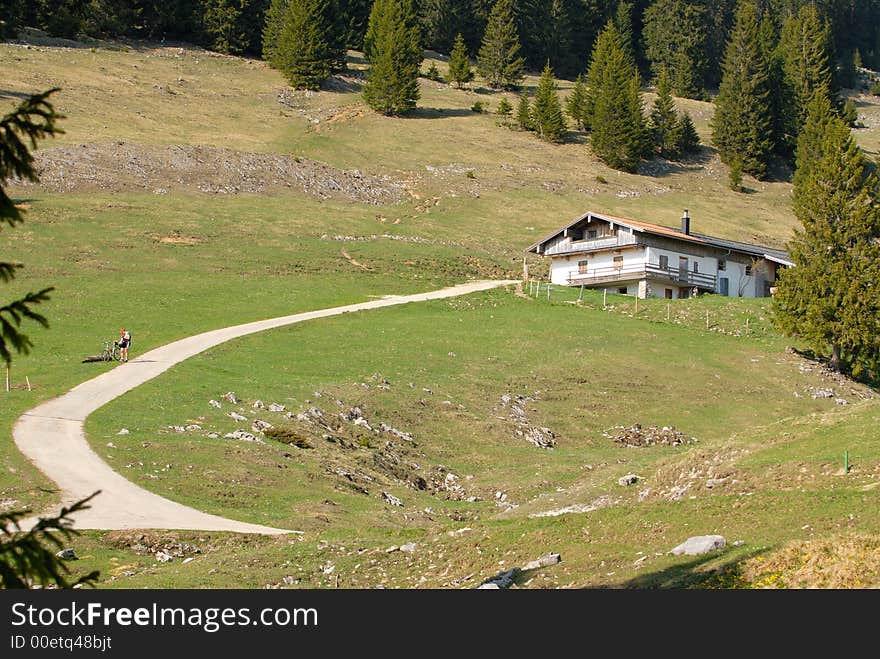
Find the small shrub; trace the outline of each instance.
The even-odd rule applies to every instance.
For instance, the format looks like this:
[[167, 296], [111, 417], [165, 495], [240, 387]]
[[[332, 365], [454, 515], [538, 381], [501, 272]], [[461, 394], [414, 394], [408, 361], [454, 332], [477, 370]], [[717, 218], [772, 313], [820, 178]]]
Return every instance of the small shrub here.
[[475, 179], [476, 178], [475, 173], [473, 170], [467, 170], [466, 173], [467, 178], [471, 179]]
[[870, 90], [871, 95], [880, 96], [880, 80], [876, 80]]
[[479, 101], [477, 101], [471, 106], [471, 110], [474, 112], [479, 113], [483, 113], [485, 110], [485, 106], [483, 102]]
[[426, 78], [435, 81], [442, 82], [443, 79], [439, 71], [434, 63], [432, 62], [426, 73], [424, 75]]
[[280, 427], [275, 427], [264, 431], [265, 437], [284, 444], [295, 446], [302, 449], [311, 449], [312, 447], [309, 441], [290, 428]]
[[608, 181], [605, 177], [601, 175], [597, 175], [595, 178], [598, 183], [602, 184], [606, 184], [609, 182]]
[[496, 110], [497, 114], [507, 117], [511, 115], [513, 110], [513, 107], [506, 97], [502, 97]]
[[742, 192], [743, 190], [742, 184], [743, 166], [742, 160], [740, 158], [736, 158], [730, 163], [729, 184], [730, 189], [736, 192]]
[[848, 99], [845, 103], [843, 108], [841, 117], [846, 124], [851, 127], [855, 127], [858, 119], [858, 111], [856, 106], [852, 99]]

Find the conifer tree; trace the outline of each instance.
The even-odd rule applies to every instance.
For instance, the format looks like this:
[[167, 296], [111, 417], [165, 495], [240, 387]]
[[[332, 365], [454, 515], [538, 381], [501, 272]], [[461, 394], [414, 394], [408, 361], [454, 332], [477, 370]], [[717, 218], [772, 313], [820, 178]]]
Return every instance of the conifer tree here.
[[583, 130], [589, 130], [590, 124], [590, 114], [588, 104], [588, 91], [583, 76], [578, 76], [570, 94], [566, 100], [566, 111], [570, 118], [574, 121], [576, 128]]
[[529, 98], [526, 90], [522, 90], [517, 108], [517, 123], [522, 130], [533, 130], [534, 126]]
[[293, 87], [297, 89], [318, 89], [320, 85], [330, 74], [335, 58], [332, 48], [332, 20], [330, 0], [296, 0], [289, 3], [284, 25], [274, 57], [279, 68]]
[[635, 65], [635, 46], [633, 36], [632, 15], [633, 5], [625, 0], [621, 0], [618, 4], [613, 20], [616, 29], [619, 35], [622, 49], [628, 57], [629, 65]]
[[371, 45], [371, 64], [363, 91], [364, 99], [371, 108], [386, 115], [398, 115], [414, 109], [419, 96], [418, 79], [422, 56], [418, 24], [413, 0], [376, 0], [370, 17]]
[[771, 122], [771, 135], [775, 151], [783, 156], [789, 154], [791, 145], [785, 138], [787, 121], [785, 114], [786, 109], [785, 86], [783, 79], [783, 61], [778, 44], [778, 35], [776, 26], [769, 12], [765, 12], [761, 19], [759, 29], [759, 47], [761, 55], [767, 64], [767, 72], [768, 76], [767, 87], [769, 91], [768, 99], [770, 108]]
[[519, 85], [523, 79], [524, 58], [518, 55], [521, 48], [514, 17], [513, 0], [497, 0], [491, 11], [478, 55], [478, 71], [486, 80], [490, 87], [510, 89]]
[[[634, 172], [641, 157], [645, 153], [647, 131], [643, 113], [639, 76], [635, 67], [627, 67], [628, 60], [620, 44], [619, 37], [613, 23], [609, 22], [600, 36], [594, 51], [594, 59], [591, 63], [589, 75], [593, 108], [591, 120], [592, 138], [592, 147], [597, 156], [612, 168]], [[597, 61], [597, 56], [601, 57], [603, 61]]]
[[665, 158], [675, 159], [679, 154], [678, 145], [678, 121], [674, 103], [671, 93], [671, 83], [665, 67], [657, 78], [657, 96], [650, 115], [650, 125], [653, 146], [659, 154]]
[[455, 83], [458, 88], [461, 88], [462, 84], [469, 82], [474, 79], [474, 73], [472, 69], [466, 46], [462, 34], [458, 33], [456, 37], [449, 61], [449, 70], [448, 77], [450, 81]]
[[725, 53], [722, 82], [715, 103], [716, 108], [712, 123], [713, 142], [718, 149], [723, 163], [730, 165], [735, 159], [740, 161], [743, 171], [760, 179], [764, 177], [773, 146], [772, 131], [772, 114], [768, 84], [768, 65], [762, 54], [759, 42], [759, 28], [757, 8], [751, 0], [743, 0], [738, 8], [736, 21]]
[[783, 79], [785, 87], [785, 97], [787, 102], [784, 113], [787, 118], [786, 137], [789, 144], [794, 146], [801, 128], [806, 119], [807, 107], [818, 89], [831, 95], [832, 103], [836, 96], [830, 64], [831, 45], [829, 28], [814, 5], [806, 5], [784, 23], [779, 46], [783, 62]]
[[[51, 89], [46, 92], [28, 97], [12, 112], [0, 118], [0, 229], [4, 224], [11, 228], [23, 221], [22, 212], [2, 187], [8, 179], [15, 178], [37, 182], [38, 178], [28, 146], [35, 148], [37, 140], [63, 133], [57, 123], [63, 116], [55, 112], [53, 105], [48, 99], [58, 89]], [[30, 339], [18, 329], [25, 318], [48, 328], [47, 319], [31, 308], [48, 300], [52, 288], [45, 288], [36, 292], [29, 292], [25, 296], [0, 307], [0, 359], [10, 364], [13, 350], [20, 354], [28, 354], [32, 345]], [[11, 282], [21, 265], [17, 263], [0, 261], [0, 282]]]
[[711, 11], [708, 3], [694, 2], [686, 0], [657, 0], [646, 8], [643, 18], [644, 25], [642, 35], [645, 46], [645, 53], [651, 64], [652, 71], [656, 77], [662, 68], [666, 68], [670, 74], [673, 92], [679, 97], [699, 98], [706, 81], [709, 64], [708, 55]]
[[288, 7], [291, 0], [271, 0], [271, 3], [266, 12], [264, 20], [262, 47], [262, 54], [263, 60], [271, 64], [273, 67], [278, 68], [277, 51], [286, 20]]
[[679, 157], [689, 155], [697, 151], [700, 144], [700, 139], [690, 115], [686, 110], [678, 118], [674, 134], [675, 151]]
[[803, 190], [813, 176], [813, 170], [823, 155], [825, 137], [829, 130], [833, 116], [833, 110], [827, 93], [819, 93], [814, 95], [807, 109], [807, 119], [798, 138], [796, 154], [796, 166], [792, 181], [796, 190]]
[[565, 124], [561, 104], [558, 97], [553, 72], [548, 61], [543, 71], [536, 90], [534, 105], [532, 112], [534, 128], [541, 139], [550, 142], [562, 142], [565, 129]]
[[[773, 301], [776, 323], [788, 334], [800, 337], [819, 354], [829, 356], [832, 369], [849, 371], [856, 376], [867, 374], [877, 377], [880, 366], [880, 272], [880, 212], [877, 177], [868, 171], [866, 159], [843, 122], [829, 111], [831, 107], [814, 98], [798, 147], [798, 167], [801, 173], [794, 188], [793, 208], [803, 227], [789, 244], [789, 254], [795, 265], [781, 274]], [[818, 133], [815, 128], [825, 125], [824, 134], [818, 146], [819, 159], [815, 161]]]

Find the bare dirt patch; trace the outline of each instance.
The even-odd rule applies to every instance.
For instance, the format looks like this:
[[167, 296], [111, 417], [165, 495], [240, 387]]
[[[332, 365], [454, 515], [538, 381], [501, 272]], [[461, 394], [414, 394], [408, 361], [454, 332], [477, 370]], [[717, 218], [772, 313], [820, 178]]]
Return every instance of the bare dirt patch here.
[[[294, 189], [324, 199], [334, 198], [379, 205], [398, 201], [404, 194], [404, 185], [389, 178], [366, 175], [357, 170], [341, 170], [319, 162], [288, 155], [245, 152], [206, 146], [180, 145], [150, 146], [125, 142], [113, 142], [60, 147], [38, 151], [35, 157], [42, 187], [55, 192], [84, 192], [98, 190], [112, 192], [145, 190], [164, 195], [171, 189], [193, 190], [206, 193], [221, 194], [260, 193]], [[32, 185], [23, 181], [14, 181], [20, 185]]]

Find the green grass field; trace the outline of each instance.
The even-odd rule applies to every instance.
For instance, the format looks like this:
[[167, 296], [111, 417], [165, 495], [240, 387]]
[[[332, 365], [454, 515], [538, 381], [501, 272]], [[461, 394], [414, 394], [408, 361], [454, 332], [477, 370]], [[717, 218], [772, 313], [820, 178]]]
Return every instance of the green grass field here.
[[[564, 563], [521, 575], [522, 587], [766, 586], [785, 578], [816, 583], [787, 563], [762, 572], [758, 561], [784, 555], [786, 543], [880, 533], [877, 503], [880, 451], [872, 434], [880, 412], [876, 403], [806, 368], [772, 327], [767, 302], [716, 298], [641, 301], [593, 292], [554, 288], [550, 298], [527, 299], [508, 290], [324, 319], [237, 340], [204, 353], [99, 410], [86, 424], [94, 450], [136, 484], [209, 512], [301, 531], [286, 538], [257, 538], [215, 533], [89, 532], [77, 541], [78, 569], [99, 569], [106, 587], [472, 587], [494, 574], [556, 550]], [[642, 176], [613, 172], [594, 159], [582, 137], [556, 147], [500, 125], [500, 116], [469, 111], [477, 99], [494, 108], [502, 95], [482, 88], [460, 90], [423, 80], [420, 109], [410, 118], [390, 119], [370, 113], [361, 103], [355, 74], [316, 94], [291, 93], [279, 104], [284, 80], [262, 63], [188, 48], [0, 46], [0, 92], [10, 108], [21, 94], [56, 86], [66, 134], [40, 148], [86, 143], [199, 144], [296, 155], [403, 181], [409, 194], [390, 207], [319, 199], [298, 193], [219, 195], [194, 190], [52, 193], [36, 186], [10, 190], [27, 208], [25, 225], [0, 233], [0, 250], [27, 265], [2, 299], [48, 285], [57, 287], [45, 309], [51, 330], [29, 329], [36, 350], [12, 363], [12, 392], [0, 394], [0, 508], [44, 507], [58, 501], [52, 485], [16, 451], [11, 439], [12, 423], [26, 410], [109, 367], [82, 361], [125, 326], [134, 332], [133, 354], [208, 329], [386, 295], [429, 290], [473, 278], [518, 277], [525, 246], [590, 208], [672, 226], [687, 207], [699, 232], [782, 245], [795, 227], [787, 181], [746, 181], [747, 195], [726, 188], [727, 171], [710, 149], [690, 163], [646, 163]], [[616, 425], [675, 426], [696, 444], [622, 448], [603, 433]], [[716, 533], [745, 544], [702, 560], [675, 558], [664, 553], [690, 535]], [[231, 430], [249, 430], [254, 417], [274, 424], [291, 443], [224, 440]], [[257, 399], [296, 413], [319, 407], [330, 429], [251, 407]], [[374, 428], [381, 422], [412, 435], [413, 443], [339, 418], [356, 405]], [[152, 549], [198, 545], [193, 562], [156, 563]], [[706, 141], [712, 104], [683, 100]], [[516, 432], [549, 427], [557, 448], [542, 450]], [[811, 396], [811, 390], [830, 385], [849, 405]], [[876, 126], [856, 132], [867, 150], [876, 146]], [[531, 515], [592, 504], [596, 510], [540, 517]], [[872, 563], [858, 572], [860, 583], [880, 584]], [[209, 406], [233, 390], [243, 403]], [[547, 263], [529, 256], [531, 274], [546, 273]], [[524, 396], [517, 417], [503, 396]], [[385, 551], [409, 541], [417, 542], [416, 552]], [[840, 473], [844, 450], [852, 455], [852, 472]], [[641, 481], [626, 488], [616, 481], [631, 472]], [[403, 500], [402, 508], [383, 502], [383, 491]], [[869, 124], [877, 103], [861, 98]], [[202, 430], [179, 433], [169, 427], [194, 424]], [[234, 410], [249, 418], [240, 424], [226, 415]], [[353, 52], [354, 72], [364, 66]]]

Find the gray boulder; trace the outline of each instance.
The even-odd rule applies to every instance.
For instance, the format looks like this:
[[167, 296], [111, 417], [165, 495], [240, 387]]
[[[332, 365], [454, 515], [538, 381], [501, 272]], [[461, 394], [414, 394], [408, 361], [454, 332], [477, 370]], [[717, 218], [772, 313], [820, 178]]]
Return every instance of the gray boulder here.
[[69, 549], [64, 549], [56, 553], [56, 557], [57, 557], [63, 560], [79, 560], [75, 553], [75, 551], [71, 548], [67, 548]]
[[724, 537], [719, 535], [707, 535], [705, 536], [696, 536], [688, 538], [686, 541], [674, 548], [668, 552], [674, 555], [684, 555], [693, 556], [705, 554], [712, 551], [725, 548], [727, 543]]
[[626, 486], [634, 484], [639, 481], [639, 477], [635, 474], [628, 474], [618, 479], [618, 484], [622, 486]]
[[548, 553], [548, 554], [536, 560], [530, 562], [523, 566], [523, 570], [532, 570], [555, 565], [561, 562], [561, 556], [557, 553]]

